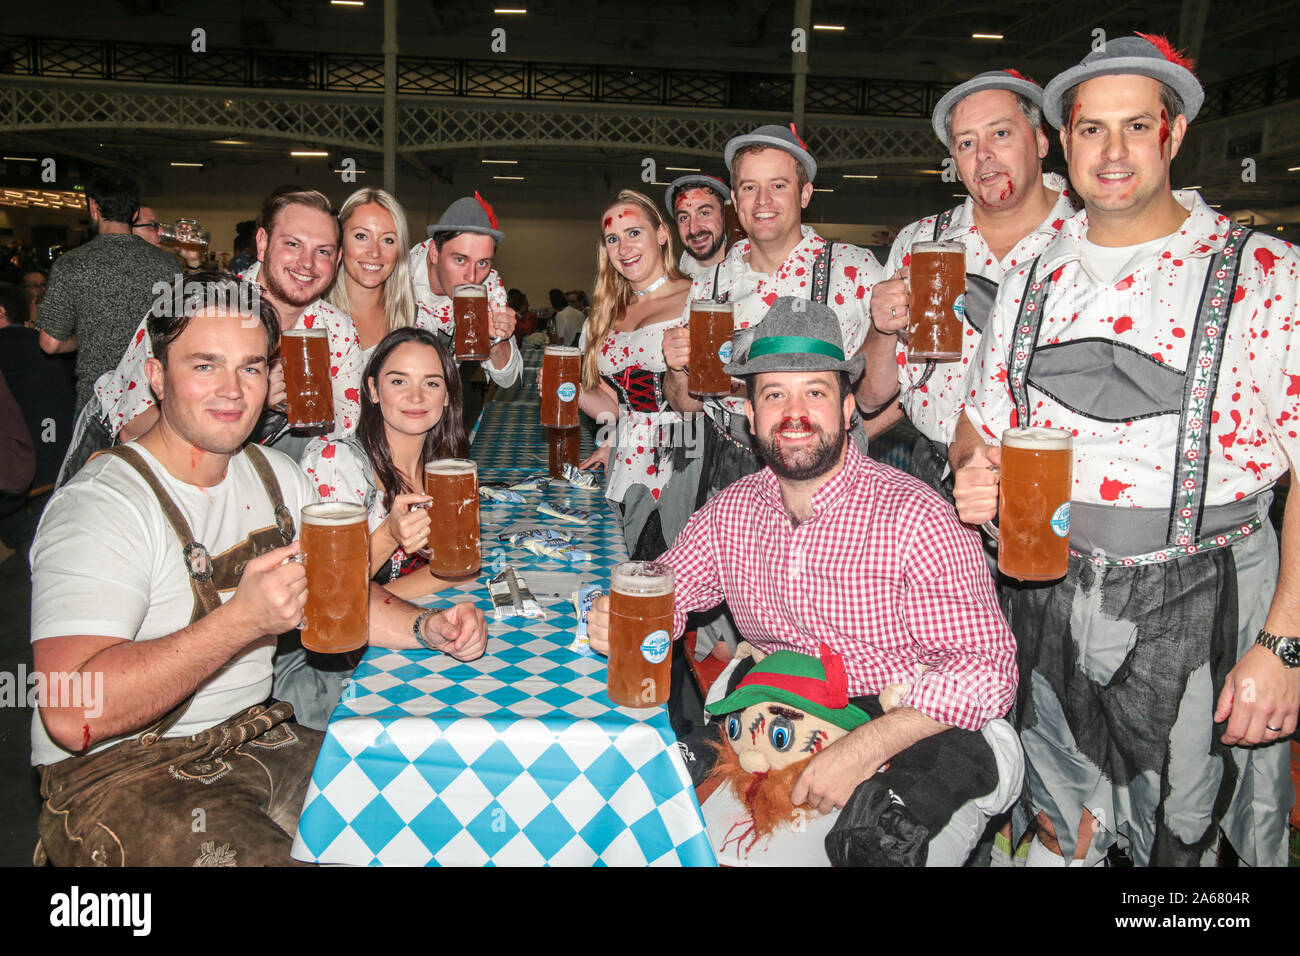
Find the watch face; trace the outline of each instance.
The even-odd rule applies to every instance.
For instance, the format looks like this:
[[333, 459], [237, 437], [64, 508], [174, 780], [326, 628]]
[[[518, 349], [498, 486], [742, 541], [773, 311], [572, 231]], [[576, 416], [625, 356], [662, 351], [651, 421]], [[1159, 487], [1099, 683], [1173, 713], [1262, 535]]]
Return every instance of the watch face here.
[[1300, 666], [1300, 639], [1288, 638], [1280, 641], [1277, 650], [1278, 656], [1287, 667], [1295, 667]]

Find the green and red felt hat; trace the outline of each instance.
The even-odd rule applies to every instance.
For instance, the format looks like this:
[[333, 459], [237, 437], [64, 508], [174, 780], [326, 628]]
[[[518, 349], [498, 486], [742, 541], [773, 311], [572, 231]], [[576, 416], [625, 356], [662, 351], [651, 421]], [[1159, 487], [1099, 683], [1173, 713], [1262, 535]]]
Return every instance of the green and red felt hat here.
[[846, 372], [851, 381], [856, 381], [864, 372], [865, 356], [861, 354], [846, 357], [839, 318], [827, 304], [794, 296], [784, 296], [775, 300], [758, 325], [753, 327], [753, 338], [746, 346], [737, 345], [732, 362], [724, 366], [724, 372], [736, 378], [763, 372], [824, 371]]
[[866, 712], [849, 702], [847, 691], [847, 677], [841, 656], [822, 642], [817, 657], [793, 651], [776, 651], [755, 665], [732, 693], [705, 708], [713, 715], [723, 715], [765, 702], [776, 701], [787, 704], [849, 732], [871, 719]]

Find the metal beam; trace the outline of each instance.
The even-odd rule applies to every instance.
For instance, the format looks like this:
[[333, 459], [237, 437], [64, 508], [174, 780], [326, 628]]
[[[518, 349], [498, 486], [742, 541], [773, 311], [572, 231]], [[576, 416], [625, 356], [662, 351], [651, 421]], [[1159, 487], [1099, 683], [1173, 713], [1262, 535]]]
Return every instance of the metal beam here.
[[384, 63], [383, 138], [383, 189], [391, 194], [396, 192], [397, 118], [397, 56], [398, 52], [397, 29], [398, 8], [396, 0], [384, 0], [384, 41], [383, 45]]

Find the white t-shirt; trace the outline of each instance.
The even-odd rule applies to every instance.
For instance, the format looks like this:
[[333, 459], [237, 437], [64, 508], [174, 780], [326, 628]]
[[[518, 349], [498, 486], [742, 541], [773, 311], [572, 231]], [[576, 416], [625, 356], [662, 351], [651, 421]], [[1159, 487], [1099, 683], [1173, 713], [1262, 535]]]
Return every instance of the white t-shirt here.
[[[99, 456], [54, 494], [45, 510], [30, 555], [32, 574], [31, 641], [82, 634], [137, 641], [153, 640], [173, 633], [188, 625], [195, 601], [178, 537], [166, 519], [153, 492], [133, 468], [113, 456]], [[132, 442], [176, 503], [196, 537], [214, 558], [243, 542], [250, 532], [271, 529], [277, 547], [281, 543], [271, 502], [246, 453], [232, 456], [226, 476], [218, 485], [203, 488], [178, 481], [144, 448]], [[275, 635], [252, 643], [200, 685], [188, 709], [165, 736], [187, 736], [211, 727], [270, 695]], [[305, 477], [292, 459], [271, 449], [263, 449], [279, 482], [284, 502], [297, 526], [302, 506], [316, 500]], [[49, 738], [38, 711], [32, 722], [32, 765], [54, 763], [71, 755]], [[97, 752], [134, 735], [142, 728], [91, 748]], [[233, 595], [238, 580], [219, 590], [223, 603]]]
[[571, 306], [567, 307], [557, 312], [554, 318], [554, 328], [562, 344], [566, 346], [572, 344], [580, 333], [586, 321], [586, 317], [582, 311]]

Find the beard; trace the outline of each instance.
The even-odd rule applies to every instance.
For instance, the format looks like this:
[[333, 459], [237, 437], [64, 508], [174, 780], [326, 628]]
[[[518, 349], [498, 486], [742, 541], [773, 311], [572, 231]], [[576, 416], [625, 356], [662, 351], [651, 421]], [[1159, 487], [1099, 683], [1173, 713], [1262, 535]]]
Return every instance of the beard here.
[[[829, 434], [813, 424], [808, 418], [785, 418], [765, 436], [755, 434], [755, 442], [764, 461], [779, 478], [795, 481], [804, 481], [819, 477], [831, 469], [841, 458], [847, 439], [847, 433], [842, 427], [836, 436]], [[819, 437], [816, 443], [802, 452], [800, 458], [792, 461], [784, 458], [776, 439], [776, 433], [796, 425], [801, 430], [815, 432]]]
[[258, 280], [274, 301], [295, 308], [304, 308], [319, 299], [329, 287], [330, 281], [326, 282], [314, 291], [302, 291], [295, 287], [291, 289], [281, 282], [274, 268], [268, 268], [267, 263], [263, 262], [259, 275]]
[[[687, 251], [698, 261], [705, 261], [712, 258], [721, 248], [725, 240], [725, 232], [720, 232], [715, 235], [706, 232], [691, 234], [687, 235]], [[712, 242], [703, 253], [697, 253], [691, 243], [705, 237], [711, 238]]]
[[[750, 815], [751, 825], [734, 838], [740, 851], [747, 854], [760, 839], [766, 838], [780, 825], [793, 823], [796, 808], [791, 799], [793, 787], [810, 760], [811, 756], [778, 770], [761, 773], [751, 773], [740, 767], [739, 756], [726, 740], [709, 742], [717, 754], [717, 761], [708, 778], [709, 782], [716, 781], [719, 786], [729, 786], [737, 800], [745, 806]], [[726, 843], [733, 839], [729, 834]]]

